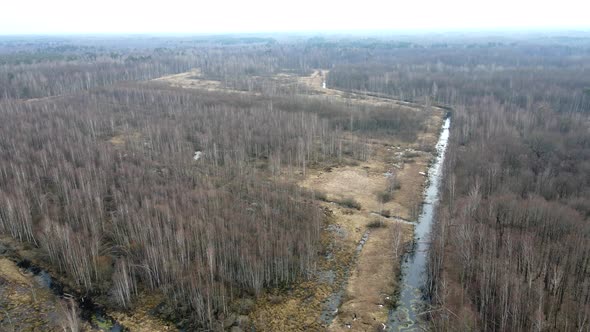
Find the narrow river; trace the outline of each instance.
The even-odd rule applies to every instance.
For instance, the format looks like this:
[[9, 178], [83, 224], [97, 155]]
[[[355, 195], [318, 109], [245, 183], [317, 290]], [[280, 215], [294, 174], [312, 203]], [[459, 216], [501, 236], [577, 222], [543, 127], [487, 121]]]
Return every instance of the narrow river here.
[[439, 196], [439, 191], [445, 154], [449, 138], [450, 118], [446, 118], [443, 124], [441, 133], [436, 146], [437, 154], [436, 159], [429, 169], [428, 174], [428, 185], [425, 191], [424, 203], [417, 223], [415, 227], [415, 245], [412, 251], [407, 254], [402, 265], [402, 279], [397, 308], [390, 311], [387, 327], [389, 331], [423, 331], [420, 327], [420, 314], [426, 310], [425, 296], [422, 291], [426, 281], [425, 275], [429, 245], [429, 235], [432, 225], [435, 211]]

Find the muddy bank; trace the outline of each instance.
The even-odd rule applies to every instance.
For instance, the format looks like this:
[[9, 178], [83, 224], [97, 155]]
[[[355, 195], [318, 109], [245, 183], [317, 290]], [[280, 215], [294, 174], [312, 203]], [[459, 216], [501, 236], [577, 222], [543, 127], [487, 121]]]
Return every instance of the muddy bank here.
[[424, 202], [415, 230], [415, 244], [412, 250], [405, 255], [402, 267], [402, 281], [396, 308], [390, 311], [387, 327], [389, 331], [403, 331], [412, 330], [420, 326], [420, 314], [427, 310], [428, 299], [426, 299], [423, 290], [425, 283], [425, 271], [429, 246], [429, 236], [439, 195], [439, 188], [442, 175], [442, 168], [448, 142], [451, 119], [447, 117], [444, 122], [436, 147], [437, 157], [430, 167], [428, 173], [428, 185], [425, 191]]
[[42, 266], [43, 262], [43, 257], [37, 249], [28, 243], [21, 243], [7, 236], [0, 236], [0, 330], [15, 331], [35, 330], [42, 327], [48, 331], [68, 329], [117, 332], [128, 330], [107, 313], [107, 308], [96, 302], [94, 298], [69, 286], [65, 280], [60, 280]]
[[89, 324], [92, 329], [111, 332], [120, 332], [128, 330], [107, 313], [105, 307], [97, 303], [89, 296], [82, 295], [73, 290], [66, 287], [47, 272], [27, 259], [16, 261], [16, 264], [24, 273], [33, 275], [40, 286], [49, 290], [59, 299], [67, 301], [76, 306], [74, 310], [83, 321]]
[[354, 258], [350, 265], [346, 267], [344, 273], [344, 277], [339, 284], [334, 292], [325, 300], [323, 309], [320, 318], [323, 324], [329, 326], [332, 322], [338, 313], [338, 309], [341, 305], [343, 296], [345, 295], [348, 282], [351, 273], [351, 269], [354, 265], [359, 255], [368, 239], [370, 234], [370, 230], [367, 230], [363, 235], [356, 248]]

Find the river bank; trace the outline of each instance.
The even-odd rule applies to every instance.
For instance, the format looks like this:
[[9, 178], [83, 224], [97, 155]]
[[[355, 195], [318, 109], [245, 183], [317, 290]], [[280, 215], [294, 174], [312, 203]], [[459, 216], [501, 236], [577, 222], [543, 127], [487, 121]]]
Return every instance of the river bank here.
[[435, 215], [436, 206], [438, 202], [440, 185], [446, 149], [448, 142], [451, 119], [447, 117], [444, 122], [436, 148], [437, 154], [435, 161], [430, 167], [428, 173], [428, 186], [424, 193], [424, 204], [415, 228], [414, 237], [414, 247], [406, 254], [402, 268], [402, 279], [397, 306], [390, 311], [387, 325], [389, 331], [404, 331], [414, 329], [420, 325], [420, 315], [427, 310], [427, 300], [423, 291], [425, 283], [425, 273], [429, 244], [429, 235]]

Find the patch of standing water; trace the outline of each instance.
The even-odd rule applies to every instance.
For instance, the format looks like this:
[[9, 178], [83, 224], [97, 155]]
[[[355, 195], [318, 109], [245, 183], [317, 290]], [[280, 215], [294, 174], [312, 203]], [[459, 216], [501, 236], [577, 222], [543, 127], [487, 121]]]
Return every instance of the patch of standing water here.
[[449, 137], [450, 118], [446, 118], [444, 122], [438, 142], [436, 146], [437, 154], [436, 160], [428, 170], [428, 186], [425, 191], [424, 202], [420, 216], [415, 228], [415, 245], [412, 251], [407, 254], [402, 265], [402, 282], [396, 309], [390, 311], [387, 325], [388, 331], [423, 331], [420, 327], [420, 314], [425, 311], [426, 301], [422, 290], [425, 284], [425, 271], [429, 246], [429, 236], [439, 195], [439, 188], [442, 175], [442, 168]]
[[18, 262], [16, 266], [32, 274], [39, 285], [49, 289], [57, 296], [61, 298], [75, 298], [80, 312], [81, 318], [89, 323], [94, 328], [104, 332], [122, 332], [128, 330], [107, 314], [104, 308], [93, 302], [91, 298], [82, 296], [73, 296], [64, 292], [64, 288], [62, 284], [56, 280], [48, 273], [37, 266], [33, 265], [30, 261], [25, 259]]
[[[343, 296], [344, 296], [350, 274], [351, 273], [350, 268], [353, 264], [352, 264], [346, 268], [344, 277], [340, 284], [332, 294], [324, 301], [322, 313], [320, 315], [320, 319], [324, 324], [329, 326], [331, 324], [338, 312], [338, 309], [342, 301]], [[368, 229], [363, 235], [356, 248], [355, 253], [355, 260], [357, 259], [363, 247], [368, 239], [370, 232]]]

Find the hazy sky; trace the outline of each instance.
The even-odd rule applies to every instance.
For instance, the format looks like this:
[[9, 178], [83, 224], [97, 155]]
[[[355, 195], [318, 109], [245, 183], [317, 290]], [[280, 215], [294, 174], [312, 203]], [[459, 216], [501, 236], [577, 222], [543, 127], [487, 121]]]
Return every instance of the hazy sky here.
[[4, 0], [0, 6], [0, 34], [102, 33], [199, 33], [297, 31], [322, 30], [330, 31], [341, 30], [430, 30], [435, 29], [454, 30], [467, 28], [474, 29], [519, 28], [590, 28], [590, 0], [385, 0], [292, 0], [288, 1], [272, 0], [244, 0], [240, 1], [218, 0], [92, 0]]

